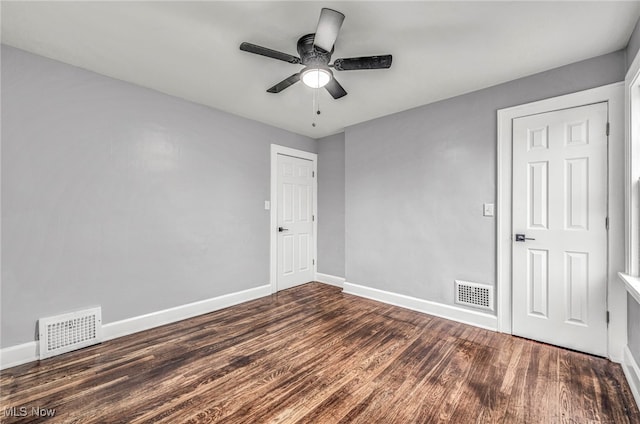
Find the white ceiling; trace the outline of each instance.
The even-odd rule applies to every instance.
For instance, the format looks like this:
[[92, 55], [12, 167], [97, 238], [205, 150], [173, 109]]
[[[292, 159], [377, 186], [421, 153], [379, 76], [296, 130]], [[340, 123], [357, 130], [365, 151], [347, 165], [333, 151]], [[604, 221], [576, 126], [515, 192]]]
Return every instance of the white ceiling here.
[[[333, 134], [350, 125], [624, 48], [640, 14], [640, 2], [597, 1], [593, 2], [456, 2], [386, 2], [364, 1], [338, 2], [165, 2], [16, 2], [2, 1], [2, 43], [100, 73], [315, 138]], [[331, 7], [347, 15], [332, 58], [393, 53], [393, 67], [388, 70], [334, 72], [349, 95], [334, 101], [324, 89], [320, 91], [321, 116], [315, 116], [312, 108], [313, 90], [299, 83], [278, 94], [266, 93], [267, 88], [301, 69], [301, 65], [295, 65], [239, 51], [240, 42], [246, 41], [296, 55], [296, 41], [301, 35], [314, 32], [321, 7]]]

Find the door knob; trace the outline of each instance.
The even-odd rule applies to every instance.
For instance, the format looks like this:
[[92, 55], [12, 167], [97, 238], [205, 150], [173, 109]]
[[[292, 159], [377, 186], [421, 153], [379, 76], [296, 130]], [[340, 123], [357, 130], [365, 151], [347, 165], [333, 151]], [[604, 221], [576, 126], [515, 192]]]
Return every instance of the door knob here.
[[278, 227], [278, 231], [281, 232], [288, 231], [288, 229], [283, 227]]
[[526, 234], [515, 234], [515, 241], [518, 242], [523, 242], [527, 240], [535, 240], [535, 238], [529, 238], [524, 235]]

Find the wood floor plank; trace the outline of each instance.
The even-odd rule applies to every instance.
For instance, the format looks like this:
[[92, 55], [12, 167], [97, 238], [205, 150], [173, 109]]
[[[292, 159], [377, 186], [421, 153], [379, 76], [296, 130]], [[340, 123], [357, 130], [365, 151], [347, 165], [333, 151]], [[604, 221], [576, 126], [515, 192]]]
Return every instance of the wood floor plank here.
[[[640, 414], [619, 365], [600, 358], [462, 324], [342, 293], [339, 288], [316, 283], [310, 283], [247, 303], [131, 335], [49, 359], [5, 370], [0, 373], [0, 422], [7, 423], [289, 423], [640, 423]], [[30, 408], [55, 408], [54, 418], [35, 417]], [[26, 407], [29, 414], [21, 418], [6, 412]]]

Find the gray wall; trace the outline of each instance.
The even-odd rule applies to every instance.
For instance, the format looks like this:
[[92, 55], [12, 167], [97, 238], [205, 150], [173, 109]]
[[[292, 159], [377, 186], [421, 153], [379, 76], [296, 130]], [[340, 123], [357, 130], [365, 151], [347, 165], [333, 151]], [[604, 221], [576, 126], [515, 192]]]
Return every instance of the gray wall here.
[[270, 143], [316, 152], [314, 140], [11, 48], [2, 46], [2, 347], [33, 340], [37, 318], [92, 305], [102, 305], [104, 322], [110, 322], [269, 283], [269, 214], [262, 203], [270, 197]]
[[318, 160], [318, 272], [340, 277], [345, 276], [345, 149], [345, 137], [344, 132], [317, 140]]
[[566, 66], [347, 128], [345, 137], [346, 173], [346, 278], [349, 282], [447, 304], [453, 304], [455, 278], [495, 285], [495, 219], [482, 216], [482, 203], [494, 203], [496, 194], [496, 110], [503, 108], [595, 87], [623, 80], [625, 72], [625, 51], [619, 51]]
[[633, 32], [632, 33], [626, 49], [626, 61], [627, 69], [629, 68], [635, 58], [636, 55], [640, 49], [640, 18], [637, 22]]
[[628, 324], [627, 328], [628, 334], [628, 346], [637, 364], [640, 363], [640, 308], [638, 302], [630, 295], [628, 295], [627, 302], [627, 309]]
[[[640, 363], [640, 306], [631, 295], [628, 295], [628, 318], [627, 322], [628, 342], [629, 348], [637, 363]], [[630, 39], [626, 52], [627, 60], [627, 70], [638, 53], [640, 46], [640, 21], [639, 19]]]

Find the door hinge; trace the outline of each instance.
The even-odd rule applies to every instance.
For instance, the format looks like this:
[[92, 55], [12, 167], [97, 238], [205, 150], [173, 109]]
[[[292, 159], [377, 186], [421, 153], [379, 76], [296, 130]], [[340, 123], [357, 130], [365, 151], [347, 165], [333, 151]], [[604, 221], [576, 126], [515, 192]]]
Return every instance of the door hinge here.
[[312, 265], [315, 265], [315, 259], [312, 259]]
[[315, 215], [312, 215], [312, 221], [315, 221]]
[[610, 314], [608, 310], [606, 313], [606, 321], [607, 325], [609, 324], [610, 320]]
[[312, 171], [312, 178], [316, 177], [315, 176], [315, 171]]
[[606, 135], [609, 136], [610, 134], [610, 124], [611, 123], [607, 122], [606, 127]]
[[609, 217], [606, 217], [605, 220], [605, 226], [606, 230], [609, 230]]

